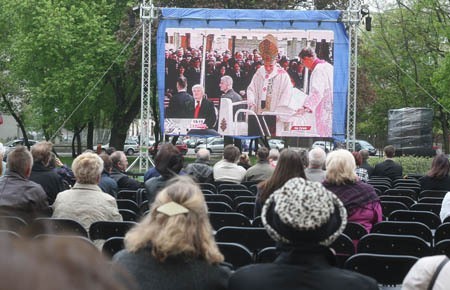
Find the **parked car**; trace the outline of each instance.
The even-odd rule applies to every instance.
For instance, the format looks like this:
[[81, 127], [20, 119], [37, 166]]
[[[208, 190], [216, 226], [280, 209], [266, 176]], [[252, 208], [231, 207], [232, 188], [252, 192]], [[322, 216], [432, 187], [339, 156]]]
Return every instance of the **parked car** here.
[[[138, 141], [126, 139], [124, 143], [124, 151], [126, 155], [133, 155], [139, 151], [139, 143], [137, 142]], [[110, 147], [108, 142], [107, 144], [101, 145], [101, 148], [102, 152], [106, 152], [106, 150]], [[97, 150], [97, 146], [94, 146], [93, 151]]]
[[198, 150], [204, 148], [210, 151], [210, 153], [223, 153], [224, 147], [224, 138], [222, 137], [214, 137], [210, 139], [209, 138], [207, 143], [198, 145], [195, 149], [195, 152], [198, 152]]
[[377, 154], [377, 150], [373, 145], [368, 142], [364, 140], [355, 140], [355, 150], [357, 151], [364, 150], [362, 149], [368, 150], [369, 154], [370, 155], [374, 156]]
[[[5, 151], [4, 157], [5, 156], [11, 151], [15, 149], [15, 147], [20, 145], [25, 146], [25, 141], [22, 139], [17, 139], [10, 141], [5, 144], [4, 143]], [[38, 141], [28, 139], [29, 145], [32, 146], [38, 142]]]
[[284, 149], [285, 145], [285, 144], [284, 140], [276, 139], [270, 139], [268, 142], [271, 150], [272, 149], [276, 149], [280, 150]]
[[311, 149], [319, 147], [321, 148], [327, 153], [333, 150], [334, 150], [334, 146], [333, 142], [329, 141], [323, 141], [319, 140], [321, 141], [316, 141], [312, 144]]
[[206, 142], [207, 142], [207, 138], [191, 137], [190, 138], [185, 141], [187, 142], [185, 142], [189, 149], [190, 148], [196, 148], [198, 145], [203, 144]]
[[[186, 155], [188, 151], [188, 146], [180, 140], [178, 140], [175, 146], [176, 146], [182, 155]], [[148, 150], [149, 150], [149, 154], [154, 155], [162, 144], [165, 144], [163, 143], [159, 143], [157, 147], [155, 149], [155, 145], [150, 146]]]

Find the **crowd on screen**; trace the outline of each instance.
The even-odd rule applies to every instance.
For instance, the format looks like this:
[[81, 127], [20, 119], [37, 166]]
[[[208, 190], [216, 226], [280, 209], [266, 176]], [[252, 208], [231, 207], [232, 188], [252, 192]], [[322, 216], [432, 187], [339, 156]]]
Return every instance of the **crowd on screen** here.
[[[106, 261], [84, 245], [68, 242], [47, 243], [33, 240], [14, 248], [4, 234], [0, 239], [4, 258], [0, 264], [4, 283], [13, 283], [11, 278], [21, 279], [25, 288], [11, 286], [7, 289], [171, 289], [299, 289], [310, 289], [307, 285], [316, 289], [378, 289], [377, 281], [367, 276], [332, 266], [334, 257], [329, 247], [342, 234], [347, 222], [358, 222], [369, 232], [374, 224], [383, 220], [380, 199], [372, 185], [367, 182], [373, 176], [384, 176], [394, 180], [404, 177], [403, 167], [394, 160], [395, 149], [391, 146], [384, 147], [385, 160], [373, 168], [367, 163], [368, 151], [350, 152], [341, 148], [327, 154], [319, 147], [306, 153], [287, 148], [278, 153], [263, 147], [258, 150], [256, 163], [251, 165], [236, 146], [227, 145], [219, 162], [211, 165], [209, 152], [205, 149], [199, 150], [195, 162], [185, 166], [183, 157], [175, 146], [169, 143], [161, 146], [155, 158], [155, 166], [148, 171], [143, 183], [126, 174], [128, 162], [124, 152], [112, 149], [104, 154], [88, 151], [75, 158], [71, 167], [63, 165], [52, 152], [52, 143], [43, 141], [33, 146], [30, 151], [25, 147], [20, 146], [11, 151], [0, 167], [0, 209], [2, 215], [17, 216], [31, 223], [37, 217], [67, 218], [77, 221], [88, 231], [91, 224], [97, 221], [122, 221], [116, 201], [118, 189], [136, 190], [145, 187], [150, 210], [125, 236], [124, 249], [112, 257], [117, 268], [106, 267]], [[233, 271], [227, 266], [214, 238], [203, 193], [200, 189], [198, 182], [207, 183], [222, 182], [235, 183], [252, 182], [257, 185], [255, 218], [260, 216], [267, 233], [277, 243], [280, 253], [275, 263], [250, 265]], [[450, 191], [450, 163], [447, 156], [440, 154], [435, 157], [428, 173], [419, 180], [424, 189], [442, 189]], [[420, 289], [432, 279], [433, 271], [419, 271], [425, 267], [437, 268], [443, 256], [420, 259], [404, 280], [404, 289]], [[450, 215], [450, 192], [442, 201], [441, 220]], [[444, 274], [436, 280], [436, 285], [446, 285], [449, 267], [443, 267]], [[50, 271], [58, 273], [58, 278], [43, 279]], [[95, 241], [95, 246], [101, 248], [103, 241]], [[19, 277], [17, 273], [23, 266], [25, 270]], [[4, 155], [4, 147], [0, 146], [0, 155]], [[247, 169], [238, 164], [247, 164]], [[70, 279], [73, 274], [78, 280]], [[71, 287], [60, 283], [70, 283]]]

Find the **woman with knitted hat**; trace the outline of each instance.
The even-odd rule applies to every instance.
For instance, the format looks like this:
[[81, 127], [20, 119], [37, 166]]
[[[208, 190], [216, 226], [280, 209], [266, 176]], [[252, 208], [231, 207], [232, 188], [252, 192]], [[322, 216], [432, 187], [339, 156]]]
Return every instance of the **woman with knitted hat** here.
[[379, 198], [372, 186], [361, 181], [355, 173], [356, 165], [353, 155], [348, 150], [341, 149], [329, 153], [326, 160], [326, 179], [324, 182], [324, 186], [338, 196], [343, 203], [348, 213], [348, 221], [359, 223], [365, 227], [368, 233], [375, 223], [382, 221], [382, 210]]
[[228, 289], [236, 290], [245, 289], [285, 289], [378, 289], [377, 281], [358, 273], [333, 267], [335, 260], [334, 256], [328, 247], [341, 235], [347, 224], [347, 215], [343, 203], [331, 192], [325, 189], [320, 183], [308, 181], [302, 178], [292, 178], [270, 196], [264, 204], [261, 217], [264, 226], [268, 233], [279, 245], [281, 252], [274, 263], [249, 265], [236, 271], [230, 279]]

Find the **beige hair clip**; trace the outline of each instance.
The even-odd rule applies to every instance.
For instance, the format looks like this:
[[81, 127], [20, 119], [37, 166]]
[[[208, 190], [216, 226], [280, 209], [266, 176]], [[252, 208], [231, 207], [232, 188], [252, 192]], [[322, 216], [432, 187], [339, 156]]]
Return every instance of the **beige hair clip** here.
[[175, 202], [172, 201], [163, 205], [162, 205], [156, 209], [158, 213], [159, 212], [162, 213], [168, 216], [173, 216], [181, 214], [188, 213], [189, 211], [188, 209], [181, 205]]

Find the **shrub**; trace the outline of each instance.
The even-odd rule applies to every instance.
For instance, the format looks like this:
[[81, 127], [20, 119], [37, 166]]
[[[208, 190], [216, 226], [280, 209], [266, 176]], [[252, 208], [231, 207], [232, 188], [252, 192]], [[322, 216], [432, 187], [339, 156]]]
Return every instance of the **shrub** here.
[[[425, 175], [429, 171], [433, 157], [425, 157], [403, 156], [400, 157], [394, 157], [394, 161], [402, 164], [404, 176], [405, 175], [412, 173]], [[380, 157], [370, 157], [368, 162], [371, 166], [375, 166], [378, 163], [382, 162], [384, 159]]]

